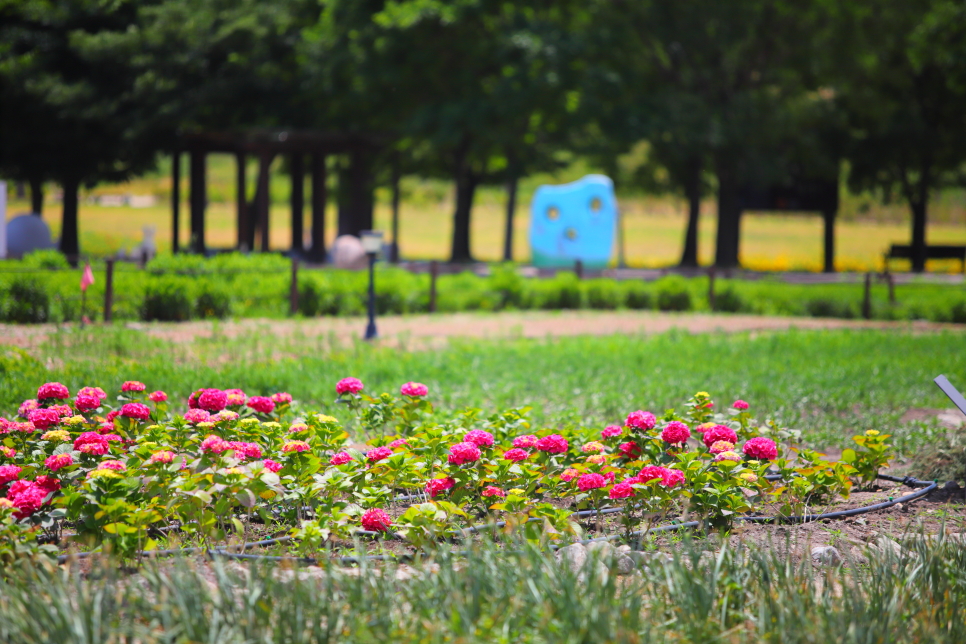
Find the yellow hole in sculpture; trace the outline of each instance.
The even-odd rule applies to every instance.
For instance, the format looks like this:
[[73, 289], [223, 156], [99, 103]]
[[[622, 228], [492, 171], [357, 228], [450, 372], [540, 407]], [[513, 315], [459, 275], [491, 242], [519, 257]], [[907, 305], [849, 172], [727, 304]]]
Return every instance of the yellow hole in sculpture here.
[[555, 221], [559, 218], [560, 214], [559, 210], [556, 206], [552, 206], [547, 209], [547, 214], [546, 212], [547, 218], [551, 221]]

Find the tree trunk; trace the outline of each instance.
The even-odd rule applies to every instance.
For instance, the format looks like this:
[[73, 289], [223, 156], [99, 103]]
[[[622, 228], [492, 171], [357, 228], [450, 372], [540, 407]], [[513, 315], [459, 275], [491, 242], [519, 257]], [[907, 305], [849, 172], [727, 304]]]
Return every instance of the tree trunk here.
[[79, 181], [75, 179], [69, 179], [62, 182], [63, 196], [62, 227], [59, 249], [73, 266], [77, 265], [79, 257], [78, 212], [78, 203]]
[[40, 217], [42, 214], [44, 198], [43, 187], [43, 182], [39, 179], [32, 179], [29, 180], [31, 195], [31, 212]]
[[680, 263], [680, 267], [694, 268], [698, 267], [698, 232], [700, 209], [701, 188], [700, 184], [701, 178], [701, 160], [696, 156], [688, 160], [685, 190], [686, 197], [688, 201], [688, 221], [682, 256]]
[[455, 263], [467, 263], [473, 261], [470, 245], [470, 228], [472, 204], [478, 179], [472, 170], [465, 145], [456, 155], [456, 171], [455, 175], [456, 189], [456, 203], [454, 215], [451, 261]]
[[512, 170], [507, 183], [506, 227], [504, 245], [503, 260], [509, 262], [513, 261], [513, 246], [514, 218], [517, 198], [518, 178], [515, 170]]
[[362, 230], [371, 230], [373, 226], [373, 207], [374, 203], [373, 188], [372, 154], [365, 146], [356, 146], [351, 153], [349, 166], [339, 172], [339, 196], [338, 235], [359, 235]]
[[717, 164], [717, 173], [719, 182], [718, 203], [718, 223], [716, 241], [716, 247], [715, 266], [719, 268], [735, 268], [739, 266], [740, 227], [741, 207], [739, 200], [737, 175], [732, 161], [725, 159]]
[[916, 200], [910, 204], [912, 213], [911, 258], [912, 268], [913, 272], [924, 272], [926, 267], [926, 239], [925, 239], [927, 215], [927, 200]]

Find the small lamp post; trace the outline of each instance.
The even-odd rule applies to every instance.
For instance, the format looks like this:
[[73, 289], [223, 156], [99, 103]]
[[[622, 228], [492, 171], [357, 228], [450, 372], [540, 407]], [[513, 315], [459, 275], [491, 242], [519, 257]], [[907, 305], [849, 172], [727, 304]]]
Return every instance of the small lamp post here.
[[368, 323], [365, 334], [364, 339], [369, 340], [375, 339], [378, 335], [375, 323], [375, 299], [374, 276], [374, 266], [378, 255], [382, 248], [382, 241], [383, 235], [381, 231], [376, 231], [369, 230], [365, 231], [361, 231], [360, 236], [363, 249], [369, 257], [369, 281], [368, 304]]

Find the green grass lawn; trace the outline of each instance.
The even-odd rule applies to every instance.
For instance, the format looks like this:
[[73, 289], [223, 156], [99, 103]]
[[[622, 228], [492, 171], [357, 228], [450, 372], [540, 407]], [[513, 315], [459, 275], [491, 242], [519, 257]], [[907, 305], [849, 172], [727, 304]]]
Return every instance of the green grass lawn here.
[[349, 375], [362, 378], [369, 392], [394, 391], [411, 379], [428, 384], [433, 402], [445, 409], [480, 407], [488, 414], [506, 407], [532, 406], [535, 422], [546, 427], [571, 423], [598, 428], [621, 421], [636, 408], [660, 412], [702, 389], [711, 393], [720, 408], [742, 397], [762, 419], [767, 416], [804, 431], [805, 440], [819, 447], [842, 445], [854, 433], [871, 428], [897, 433], [898, 446], [908, 453], [930, 439], [934, 430], [922, 424], [900, 426], [897, 419], [910, 408], [951, 406], [931, 380], [941, 372], [966, 390], [966, 335], [951, 333], [903, 333], [879, 331], [799, 331], [729, 335], [674, 332], [646, 337], [576, 337], [551, 340], [453, 340], [443, 349], [411, 351], [358, 343], [332, 351], [327, 338], [276, 337], [268, 324], [260, 329], [231, 339], [218, 335], [183, 344], [154, 339], [140, 331], [119, 327], [61, 331], [29, 355], [8, 349], [0, 361], [0, 412], [8, 416], [46, 380], [62, 381], [72, 390], [90, 384], [117, 391], [124, 380], [137, 379], [182, 399], [199, 387], [239, 387], [251, 393], [290, 392], [295, 398], [341, 413], [333, 402], [335, 381]]

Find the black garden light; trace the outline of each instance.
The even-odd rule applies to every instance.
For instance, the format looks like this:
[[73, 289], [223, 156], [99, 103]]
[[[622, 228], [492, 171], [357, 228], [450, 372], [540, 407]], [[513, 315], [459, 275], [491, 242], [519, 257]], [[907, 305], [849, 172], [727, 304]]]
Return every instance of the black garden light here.
[[364, 339], [369, 340], [376, 339], [378, 335], [375, 323], [375, 298], [374, 275], [374, 266], [378, 255], [382, 248], [383, 233], [380, 231], [366, 230], [368, 231], [361, 231], [360, 236], [363, 249], [367, 255], [369, 260], [369, 280], [368, 303], [368, 322], [365, 334]]

